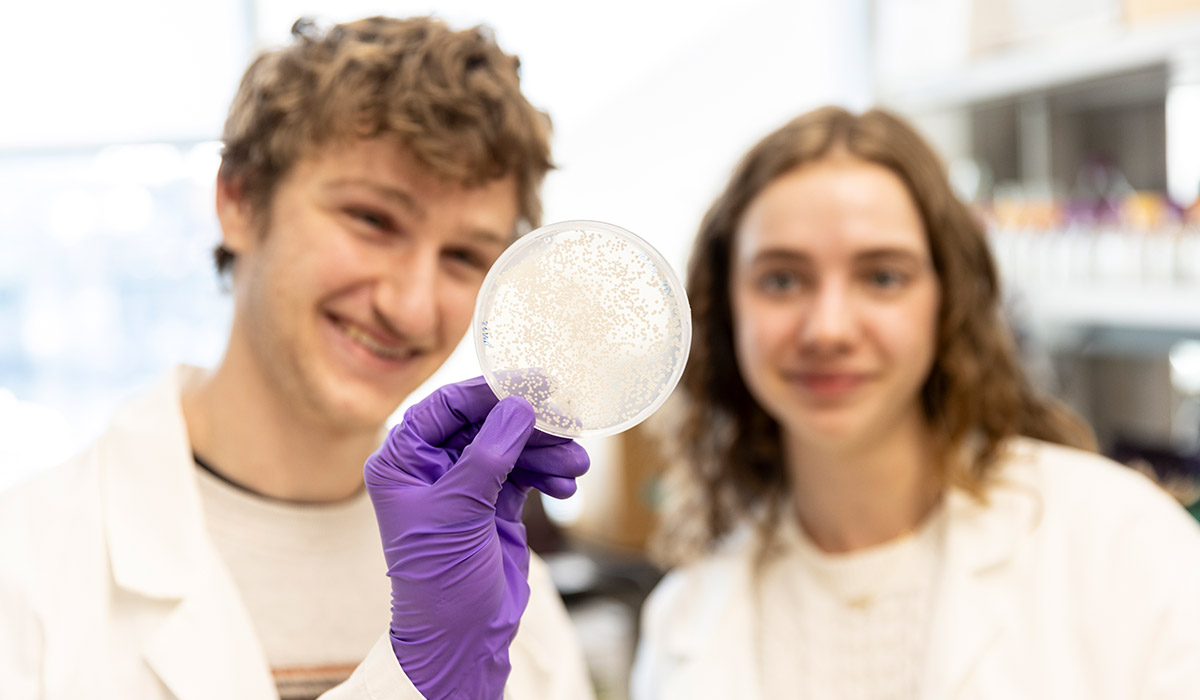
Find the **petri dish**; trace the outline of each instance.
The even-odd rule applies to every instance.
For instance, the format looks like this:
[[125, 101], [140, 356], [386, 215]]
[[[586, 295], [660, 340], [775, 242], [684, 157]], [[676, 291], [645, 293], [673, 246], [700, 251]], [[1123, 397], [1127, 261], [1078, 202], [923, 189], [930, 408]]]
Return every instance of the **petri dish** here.
[[684, 287], [662, 255], [643, 239], [620, 226], [598, 221], [574, 220], [548, 224], [520, 238], [501, 255], [487, 275], [479, 291], [472, 325], [476, 354], [486, 381], [498, 397], [521, 395], [534, 407], [539, 430], [562, 437], [602, 437], [625, 431], [644, 420], [659, 408], [679, 382], [691, 344], [691, 315]]

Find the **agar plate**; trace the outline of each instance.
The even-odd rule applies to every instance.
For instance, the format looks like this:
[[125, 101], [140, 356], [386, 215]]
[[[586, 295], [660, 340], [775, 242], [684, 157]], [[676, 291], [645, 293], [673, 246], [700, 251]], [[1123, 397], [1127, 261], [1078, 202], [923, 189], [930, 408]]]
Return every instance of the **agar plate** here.
[[476, 353], [486, 380], [497, 396], [522, 395], [534, 407], [538, 430], [564, 437], [595, 437], [617, 434], [641, 422], [661, 406], [681, 378], [691, 345], [691, 315], [683, 285], [661, 254], [642, 238], [620, 227], [599, 221], [574, 220], [548, 224], [520, 238], [502, 254], [487, 274], [479, 293], [472, 326]]

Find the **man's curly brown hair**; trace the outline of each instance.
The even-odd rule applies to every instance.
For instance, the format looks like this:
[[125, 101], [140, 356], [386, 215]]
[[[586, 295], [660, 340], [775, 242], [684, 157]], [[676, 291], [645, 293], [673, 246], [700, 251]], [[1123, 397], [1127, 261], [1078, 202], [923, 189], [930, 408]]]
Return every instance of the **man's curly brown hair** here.
[[[550, 168], [550, 118], [527, 101], [520, 89], [519, 58], [505, 53], [485, 26], [456, 32], [437, 19], [370, 17], [321, 30], [309, 19], [298, 20], [292, 28], [292, 44], [260, 54], [245, 72], [225, 123], [220, 178], [235, 185], [257, 216], [266, 216], [278, 183], [298, 161], [319, 148], [340, 140], [394, 136], [435, 176], [468, 188], [513, 174], [517, 182], [520, 231], [538, 226], [541, 215], [539, 187]], [[233, 264], [234, 253], [220, 246], [215, 253], [219, 273]]]

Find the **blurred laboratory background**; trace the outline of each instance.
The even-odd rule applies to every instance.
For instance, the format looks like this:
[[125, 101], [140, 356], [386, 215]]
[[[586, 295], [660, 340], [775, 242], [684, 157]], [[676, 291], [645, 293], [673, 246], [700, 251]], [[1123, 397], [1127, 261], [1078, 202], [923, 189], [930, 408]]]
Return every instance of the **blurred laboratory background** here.
[[[334, 22], [372, 14], [434, 14], [457, 26], [489, 24], [506, 50], [520, 55], [526, 94], [553, 117], [556, 169], [544, 186], [546, 221], [587, 218], [613, 222], [646, 237], [682, 272], [699, 219], [741, 152], [789, 117], [826, 102], [861, 109], [880, 103], [909, 117], [943, 153], [956, 189], [985, 217], [1006, 284], [1008, 307], [1032, 373], [1091, 420], [1105, 452], [1156, 477], [1200, 516], [1200, 0], [715, 0], [685, 4], [660, 0], [617, 0], [588, 4], [533, 0], [449, 0], [440, 3], [309, 0], [211, 0], [204, 2], [46, 0], [7, 7], [8, 34], [0, 46], [0, 437], [0, 489], [65, 458], [99, 434], [111, 410], [177, 362], [214, 365], [223, 346], [231, 304], [210, 263], [217, 232], [212, 201], [224, 114], [242, 71], [257, 49], [282, 43], [299, 15]], [[595, 466], [571, 501], [547, 504], [533, 532], [582, 631], [600, 698], [624, 698], [640, 603], [660, 573], [644, 559], [644, 544], [654, 522], [654, 486], [660, 459], [645, 430], [588, 443]], [[480, 374], [472, 350], [464, 345], [412, 401], [443, 383]]]

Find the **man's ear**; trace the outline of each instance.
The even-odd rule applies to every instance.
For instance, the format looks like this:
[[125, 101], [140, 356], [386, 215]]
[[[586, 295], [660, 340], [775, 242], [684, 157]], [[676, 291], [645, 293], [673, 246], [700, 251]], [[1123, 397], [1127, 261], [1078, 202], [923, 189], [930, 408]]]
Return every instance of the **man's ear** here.
[[242, 253], [254, 244], [254, 226], [253, 207], [240, 182], [236, 179], [217, 174], [216, 183], [215, 203], [217, 216], [222, 232], [222, 246], [234, 254]]

